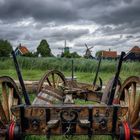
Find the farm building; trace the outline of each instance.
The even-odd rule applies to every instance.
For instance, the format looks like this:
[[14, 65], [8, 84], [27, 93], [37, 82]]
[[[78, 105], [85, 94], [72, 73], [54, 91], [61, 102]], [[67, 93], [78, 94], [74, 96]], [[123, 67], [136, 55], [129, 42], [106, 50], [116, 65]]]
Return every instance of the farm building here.
[[15, 50], [15, 54], [17, 55], [21, 55], [19, 56], [24, 55], [30, 52], [29, 51], [27, 48], [28, 47], [23, 46], [20, 44]]
[[110, 51], [102, 51], [101, 54], [102, 58], [105, 59], [117, 59], [117, 52], [116, 51], [112, 51], [108, 50]]
[[125, 61], [129, 60], [130, 61], [140, 61], [140, 48], [138, 46], [134, 46], [125, 56], [124, 59]]

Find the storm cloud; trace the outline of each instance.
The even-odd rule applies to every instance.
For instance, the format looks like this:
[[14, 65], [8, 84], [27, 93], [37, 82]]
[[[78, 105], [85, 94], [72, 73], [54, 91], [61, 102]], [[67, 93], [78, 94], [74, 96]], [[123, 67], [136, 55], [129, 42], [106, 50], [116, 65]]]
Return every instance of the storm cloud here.
[[93, 49], [93, 55], [97, 50], [104, 49], [110, 49], [119, 51], [129, 51], [132, 46], [136, 45], [140, 46], [140, 1], [138, 0], [74, 0], [27, 0], [29, 1], [21, 0], [0, 0], [0, 38], [9, 40], [15, 48], [19, 43], [25, 44], [31, 50], [35, 50], [41, 39], [47, 39], [48, 43], [55, 54], [58, 54], [56, 47], [64, 47], [64, 40], [67, 40], [67, 45], [70, 46], [72, 51], [76, 51], [82, 54], [83, 50], [85, 49], [84, 44], [86, 43], [90, 46], [95, 46]]

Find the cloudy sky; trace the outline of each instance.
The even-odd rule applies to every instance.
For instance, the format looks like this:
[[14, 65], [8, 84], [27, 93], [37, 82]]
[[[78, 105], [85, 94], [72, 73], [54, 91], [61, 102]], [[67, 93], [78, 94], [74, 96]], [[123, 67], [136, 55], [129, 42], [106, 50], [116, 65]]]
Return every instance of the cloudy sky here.
[[85, 42], [89, 47], [94, 46], [92, 50], [93, 56], [96, 51], [104, 49], [105, 50], [111, 49], [112, 50], [123, 51], [129, 51], [132, 46], [136, 45], [140, 46], [140, 0], [26, 0], [0, 0], [0, 38], [9, 40], [14, 47], [15, 47], [20, 43], [28, 47], [30, 51], [35, 51], [36, 47], [38, 46], [41, 39], [47, 39], [48, 42], [53, 53], [57, 54], [61, 52], [60, 48], [64, 48], [64, 40], [67, 40], [67, 46], [69, 46], [71, 51], [76, 51], [80, 54], [83, 54], [85, 50]]

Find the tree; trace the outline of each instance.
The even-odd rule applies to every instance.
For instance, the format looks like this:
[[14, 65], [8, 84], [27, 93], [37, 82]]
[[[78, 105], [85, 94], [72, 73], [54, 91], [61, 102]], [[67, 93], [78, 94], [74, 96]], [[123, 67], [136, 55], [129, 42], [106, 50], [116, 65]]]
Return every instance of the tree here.
[[74, 58], [80, 58], [81, 57], [77, 52], [73, 52], [72, 54], [71, 52], [71, 57]]
[[1, 38], [0, 43], [0, 57], [9, 57], [12, 50], [12, 46], [11, 45], [7, 40], [2, 40]]
[[70, 58], [80, 58], [81, 56], [76, 53], [78, 52], [71, 52], [73, 53], [67, 52], [63, 52], [61, 55], [61, 57]]
[[48, 57], [53, 56], [51, 52], [51, 48], [50, 50], [48, 42], [44, 39], [42, 40], [41, 41], [38, 47], [37, 48], [37, 52], [38, 56], [39, 54], [43, 57]]
[[71, 58], [71, 54], [68, 52], [64, 52], [60, 55], [62, 56], [60, 57]]

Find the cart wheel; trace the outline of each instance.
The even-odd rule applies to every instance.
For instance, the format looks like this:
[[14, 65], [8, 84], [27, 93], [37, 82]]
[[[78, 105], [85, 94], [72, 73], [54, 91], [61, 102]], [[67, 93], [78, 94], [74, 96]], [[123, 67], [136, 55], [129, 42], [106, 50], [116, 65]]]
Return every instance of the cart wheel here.
[[4, 140], [7, 139], [5, 135], [7, 128], [8, 125], [9, 127], [12, 123], [12, 131], [14, 128], [14, 124], [15, 118], [11, 111], [11, 107], [22, 103], [18, 88], [17, 87], [15, 83], [12, 78], [11, 78], [7, 76], [4, 76], [0, 77], [0, 130], [2, 133], [0, 134], [0, 138]]
[[127, 122], [129, 122], [132, 129], [133, 138], [136, 140], [138, 140], [139, 137], [140, 139], [140, 77], [132, 76], [128, 78], [127, 78], [122, 85], [120, 97], [120, 105], [124, 106], [128, 106], [128, 112], [126, 116]]
[[59, 86], [65, 86], [66, 84], [65, 76], [59, 71], [57, 70], [52, 70], [50, 71], [43, 76], [39, 82], [38, 91], [39, 92], [44, 88], [45, 88], [46, 85], [48, 88], [48, 86], [55, 89], [59, 89]]
[[[102, 99], [101, 98], [101, 103], [107, 104], [108, 103], [109, 97], [111, 95], [107, 94], [110, 93], [110, 89], [111, 90], [114, 78], [114, 77], [110, 79], [107, 84], [103, 92]], [[121, 87], [121, 83], [120, 78], [117, 83], [116, 90], [115, 89], [115, 94], [113, 102], [113, 104], [118, 104], [119, 90], [120, 92]]]
[[38, 94], [34, 101], [33, 100], [33, 104], [49, 104], [62, 103], [63, 101], [63, 87], [67, 86], [66, 85], [66, 82], [65, 77], [60, 71], [54, 70], [52, 70], [50, 71], [43, 76], [39, 82], [38, 89]]

